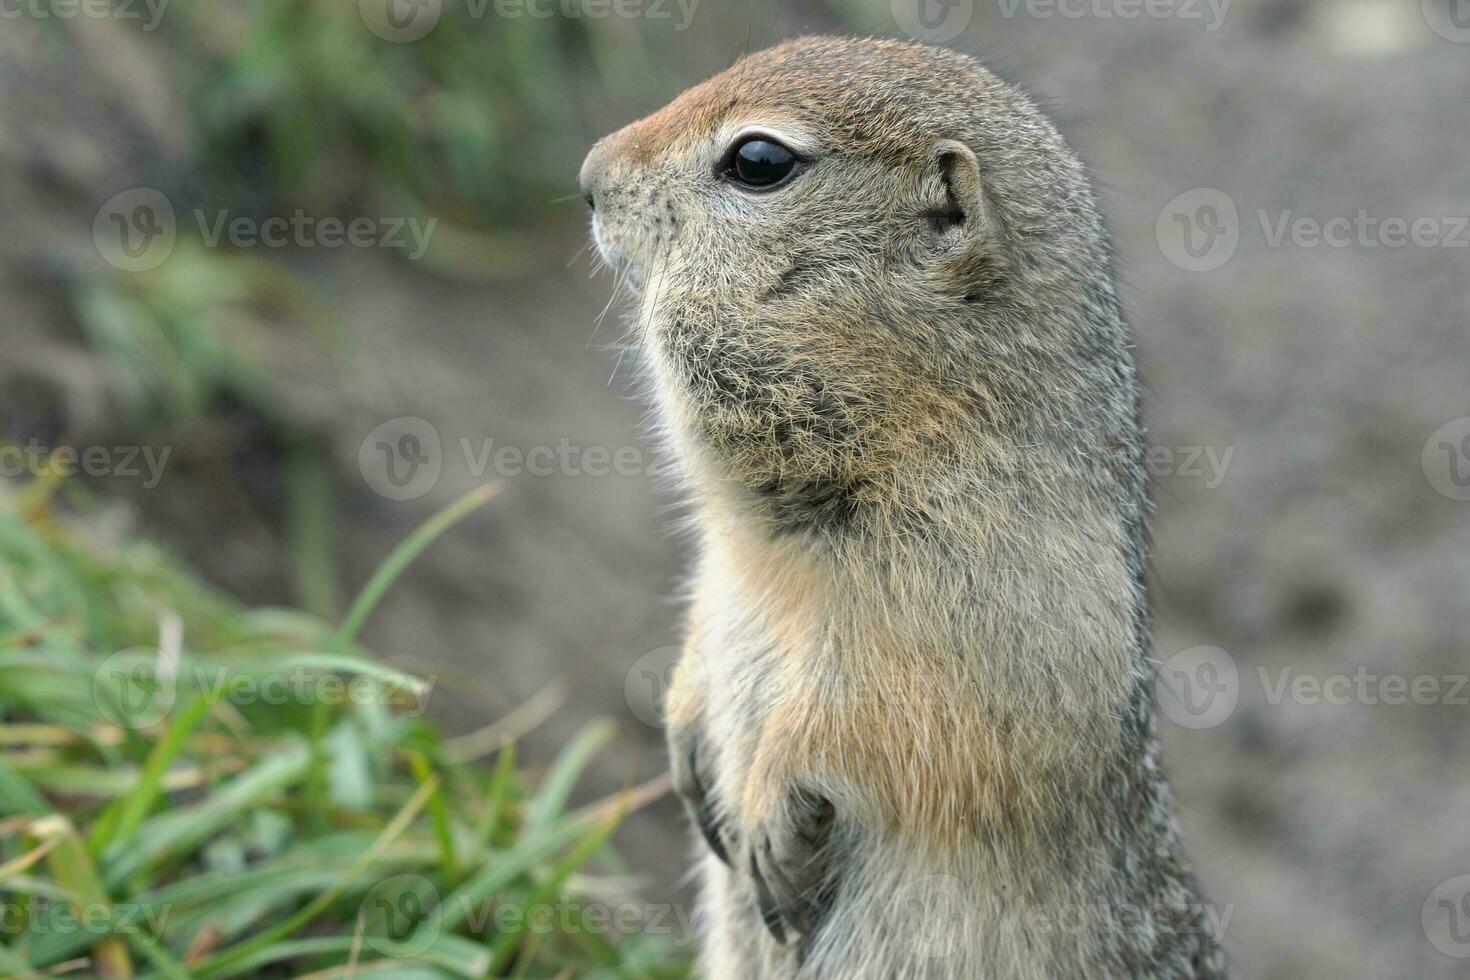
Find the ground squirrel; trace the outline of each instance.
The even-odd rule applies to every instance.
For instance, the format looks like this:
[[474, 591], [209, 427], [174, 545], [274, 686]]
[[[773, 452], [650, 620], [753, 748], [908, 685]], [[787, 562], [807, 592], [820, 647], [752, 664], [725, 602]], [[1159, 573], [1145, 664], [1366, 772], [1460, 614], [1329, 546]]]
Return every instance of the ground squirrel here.
[[1221, 977], [1225, 965], [1183, 857], [1158, 761], [1144, 576], [1147, 497], [1135, 372], [1113, 282], [1108, 239], [1082, 166], [1033, 103], [964, 54], [908, 43], [807, 37], [753, 55], [594, 146], [580, 173], [599, 251], [629, 284], [635, 344], [643, 349], [662, 430], [691, 496], [698, 547], [687, 641], [666, 705], [675, 782], [703, 833], [704, 973], [713, 978]]

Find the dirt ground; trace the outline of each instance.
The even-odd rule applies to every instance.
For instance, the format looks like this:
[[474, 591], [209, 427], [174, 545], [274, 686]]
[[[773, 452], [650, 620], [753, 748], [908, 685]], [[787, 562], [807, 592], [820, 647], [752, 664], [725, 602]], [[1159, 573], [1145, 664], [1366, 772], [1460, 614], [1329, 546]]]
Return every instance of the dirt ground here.
[[[1226, 940], [1242, 977], [1465, 977], [1470, 947], [1438, 924], [1442, 882], [1470, 872], [1470, 690], [1454, 689], [1470, 668], [1470, 502], [1455, 499], [1470, 426], [1435, 431], [1470, 414], [1470, 97], [1470, 46], [1437, 33], [1434, 0], [1235, 0], [1214, 25], [1206, 3], [1165, 4], [1172, 16], [1113, 17], [1126, 3], [1049, 4], [980, 2], [955, 45], [975, 51], [1042, 99], [1093, 168], [1118, 240], [1125, 299], [1137, 334], [1158, 476], [1154, 588], [1159, 661], [1206, 646], [1236, 706], [1204, 727], [1166, 723], [1166, 752], [1200, 874], [1215, 905], [1230, 909]], [[686, 546], [669, 528], [677, 501], [658, 490], [628, 367], [615, 371], [616, 314], [601, 319], [611, 282], [590, 275], [579, 214], [568, 204], [533, 275], [508, 281], [440, 276], [377, 249], [293, 253], [289, 261], [338, 307], [351, 341], [336, 359], [297, 335], [269, 336], [261, 346], [288, 411], [328, 447], [339, 510], [341, 584], [350, 592], [410, 527], [499, 468], [500, 497], [437, 545], [404, 578], [367, 630], [373, 648], [436, 681], [430, 709], [457, 732], [477, 728], [558, 682], [566, 705], [527, 737], [526, 755], [543, 763], [588, 717], [618, 717], [627, 733], [588, 793], [657, 774], [664, 761], [649, 701], [680, 630], [676, 594]], [[88, 353], [64, 296], [69, 282], [104, 273], [90, 236], [96, 208], [119, 189], [187, 184], [189, 133], [178, 131], [177, 97], [143, 46], [102, 25], [90, 33], [97, 57], [78, 60], [16, 28], [0, 38], [0, 285], [6, 317], [0, 337], [0, 407], [9, 439], [62, 432], [77, 445], [123, 442], [110, 379]], [[254, 601], [290, 601], [278, 459], [247, 421], [181, 440], [166, 477], [152, 488], [110, 478], [95, 489], [230, 591]], [[380, 424], [405, 416], [425, 419], [439, 439], [437, 483], [413, 500], [388, 500], [368, 473]], [[687, 898], [682, 816], [668, 800], [634, 816], [620, 837], [650, 896]], [[834, 14], [797, 5], [751, 21], [752, 44], [832, 23]], [[1189, 255], [1177, 235], [1219, 219], [1227, 202], [1237, 213], [1234, 254]], [[724, 66], [746, 40], [702, 35], [698, 15], [679, 41], [704, 74]], [[562, 453], [545, 477], [494, 459], [502, 447]], [[590, 94], [608, 131], [653, 107]], [[1395, 705], [1390, 677], [1433, 679], [1439, 694]], [[1433, 219], [1419, 242], [1395, 245], [1385, 219]], [[858, 14], [872, 33], [899, 33], [886, 2]], [[1352, 221], [1348, 241], [1317, 241], [1309, 222]], [[582, 147], [554, 165], [572, 182]], [[668, 76], [667, 96], [701, 74]]]

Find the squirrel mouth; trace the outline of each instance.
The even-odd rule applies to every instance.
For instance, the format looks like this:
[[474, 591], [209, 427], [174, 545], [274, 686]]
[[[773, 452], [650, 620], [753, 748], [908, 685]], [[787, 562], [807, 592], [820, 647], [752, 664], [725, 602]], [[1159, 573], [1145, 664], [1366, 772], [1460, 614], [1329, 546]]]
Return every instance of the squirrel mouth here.
[[600, 257], [614, 273], [616, 284], [626, 288], [636, 295], [641, 294], [645, 285], [645, 270], [630, 252], [619, 246], [618, 237], [605, 228], [599, 215], [594, 215], [592, 223], [592, 239], [597, 252]]
[[644, 274], [640, 267], [625, 257], [617, 253], [602, 252], [602, 257], [614, 274], [614, 289], [624, 288], [636, 297], [642, 294], [645, 284]]

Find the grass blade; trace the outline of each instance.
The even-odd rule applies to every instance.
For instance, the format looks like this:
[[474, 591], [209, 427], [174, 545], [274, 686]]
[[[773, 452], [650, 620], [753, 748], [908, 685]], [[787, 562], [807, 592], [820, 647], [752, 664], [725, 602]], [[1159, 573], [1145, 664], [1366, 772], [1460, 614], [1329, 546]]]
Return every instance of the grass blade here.
[[175, 716], [164, 737], [154, 744], [135, 789], [116, 800], [94, 827], [88, 841], [92, 856], [98, 856], [117, 839], [126, 840], [144, 819], [162, 791], [164, 777], [190, 735], [208, 712], [212, 702], [206, 696], [200, 696], [190, 703], [186, 709]]
[[[62, 815], [53, 814], [36, 821], [30, 830], [41, 843], [52, 845], [47, 856], [48, 868], [59, 884], [68, 891], [79, 916], [90, 917], [101, 911], [111, 915], [112, 904], [99, 879], [89, 851], [70, 821]], [[133, 976], [132, 965], [125, 940], [121, 936], [107, 935], [98, 940], [92, 948], [95, 963], [100, 976], [112, 980], [124, 980]]]
[[490, 499], [498, 490], [498, 484], [486, 484], [470, 492], [435, 514], [399, 544], [368, 581], [352, 604], [336, 635], [336, 640], [339, 646], [355, 638], [370, 614], [376, 607], [392, 584], [411, 562], [445, 531]]
[[196, 968], [195, 975], [202, 980], [222, 976], [232, 964], [291, 935], [321, 914], [363, 873], [377, 861], [383, 851], [401, 835], [437, 787], [438, 781], [434, 779], [421, 787], [382, 831], [372, 845], [339, 880], [337, 884], [319, 895], [294, 915], [244, 942], [216, 954]]
[[615, 726], [606, 720], [587, 725], [561, 753], [552, 767], [535, 799], [527, 831], [528, 835], [535, 836], [543, 831], [562, 814], [575, 784], [597, 753], [611, 741], [616, 731]]
[[31, 784], [6, 762], [0, 760], [0, 817], [16, 815], [49, 813], [51, 808]]
[[439, 785], [439, 781], [428, 760], [421, 753], [412, 753], [410, 757], [411, 768], [420, 785], [435, 784], [427, 805], [441, 853], [442, 868], [449, 883], [457, 885], [461, 876], [453, 835], [452, 825], [447, 805]]

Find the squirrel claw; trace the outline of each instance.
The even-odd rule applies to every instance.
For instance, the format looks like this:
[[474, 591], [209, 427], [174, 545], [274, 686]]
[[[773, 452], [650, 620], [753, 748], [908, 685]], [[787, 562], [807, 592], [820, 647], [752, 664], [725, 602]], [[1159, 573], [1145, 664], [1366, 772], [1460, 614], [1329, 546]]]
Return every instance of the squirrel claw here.
[[[762, 920], [778, 943], [785, 944], [787, 939], [783, 906], [777, 902], [765, 875], [761, 869], [757, 850], [751, 850], [749, 870], [753, 880], [757, 902]], [[773, 868], [772, 878], [780, 880], [780, 873], [778, 869]], [[770, 850], [769, 841], [766, 841], [766, 852]]]
[[716, 813], [699, 768], [698, 736], [684, 735], [675, 739], [676, 744], [683, 743], [683, 750], [672, 752], [672, 769], [674, 789], [684, 802], [687, 810], [714, 854], [728, 866], [733, 866], [724, 841], [724, 822]]
[[748, 845], [747, 865], [752, 878], [757, 903], [763, 921], [777, 942], [785, 944], [790, 936], [810, 937], [820, 924], [831, 902], [832, 888], [824, 847], [834, 816], [833, 806], [826, 799], [801, 796], [796, 803], [797, 819], [790, 829], [777, 834], [757, 834]]

